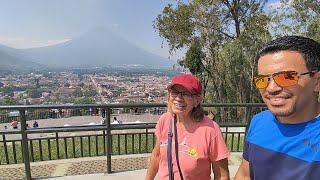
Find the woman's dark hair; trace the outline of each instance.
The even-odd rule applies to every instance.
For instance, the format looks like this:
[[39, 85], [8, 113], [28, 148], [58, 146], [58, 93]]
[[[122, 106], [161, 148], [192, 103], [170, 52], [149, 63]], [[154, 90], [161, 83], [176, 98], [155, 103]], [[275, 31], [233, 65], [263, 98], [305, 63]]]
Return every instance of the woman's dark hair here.
[[267, 54], [274, 53], [287, 50], [290, 51], [295, 51], [301, 53], [305, 61], [307, 68], [309, 71], [316, 70], [320, 70], [320, 43], [312, 39], [300, 36], [284, 36], [268, 42], [261, 48], [256, 57], [255, 60], [256, 65], [257, 65], [259, 58]]
[[193, 108], [191, 112], [191, 115], [192, 119], [193, 119], [197, 122], [199, 122], [203, 119], [205, 115], [205, 111], [202, 106], [200, 102], [198, 106]]

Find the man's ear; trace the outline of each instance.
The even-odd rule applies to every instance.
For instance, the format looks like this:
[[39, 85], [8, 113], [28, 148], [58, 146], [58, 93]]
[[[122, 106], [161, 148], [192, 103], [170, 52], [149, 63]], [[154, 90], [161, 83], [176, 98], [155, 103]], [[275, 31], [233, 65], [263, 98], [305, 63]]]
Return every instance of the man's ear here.
[[319, 71], [315, 73], [314, 76], [316, 83], [315, 81], [316, 84], [314, 90], [314, 92], [320, 92], [320, 71]]

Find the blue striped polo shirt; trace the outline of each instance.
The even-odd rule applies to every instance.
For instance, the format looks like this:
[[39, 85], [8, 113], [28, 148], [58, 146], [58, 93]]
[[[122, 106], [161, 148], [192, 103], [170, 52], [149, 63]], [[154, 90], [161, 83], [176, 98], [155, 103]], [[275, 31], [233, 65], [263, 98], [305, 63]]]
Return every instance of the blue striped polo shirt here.
[[320, 117], [315, 118], [307, 122], [296, 124], [284, 124], [278, 121], [274, 115], [268, 110], [255, 115], [252, 120], [246, 137], [243, 157], [249, 162], [251, 179], [260, 180], [320, 180]]

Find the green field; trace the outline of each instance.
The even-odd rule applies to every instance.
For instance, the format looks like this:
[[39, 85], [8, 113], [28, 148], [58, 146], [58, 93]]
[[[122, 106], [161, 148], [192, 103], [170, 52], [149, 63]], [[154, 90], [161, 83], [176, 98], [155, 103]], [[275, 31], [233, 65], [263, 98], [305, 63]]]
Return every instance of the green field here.
[[[41, 139], [29, 141], [29, 153], [30, 161], [42, 161], [59, 159], [74, 158], [84, 157], [105, 156], [105, 148], [104, 139], [102, 135], [94, 136], [90, 136], [59, 138], [58, 148], [56, 139]], [[148, 153], [152, 151], [154, 141], [153, 134], [148, 134], [148, 142], [145, 134], [131, 134], [126, 136], [124, 134], [120, 135], [112, 135], [112, 155], [118, 155], [131, 154]], [[21, 143], [22, 142], [18, 141], [13, 142], [7, 142], [7, 153], [9, 164], [23, 163], [23, 160], [21, 147]], [[243, 147], [243, 143], [244, 135], [237, 133], [233, 135], [228, 133], [227, 143], [229, 150], [233, 152], [242, 151]], [[6, 152], [5, 151], [4, 144], [0, 142], [0, 160], [1, 164], [7, 164]]]

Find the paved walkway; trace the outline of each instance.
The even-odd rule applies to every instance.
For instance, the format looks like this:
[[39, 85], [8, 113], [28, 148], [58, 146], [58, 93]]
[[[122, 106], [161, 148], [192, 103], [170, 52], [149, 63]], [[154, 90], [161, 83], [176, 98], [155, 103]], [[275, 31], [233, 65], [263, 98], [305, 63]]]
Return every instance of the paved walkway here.
[[[94, 179], [117, 180], [134, 180], [139, 179], [143, 180], [145, 177], [147, 169], [142, 169], [140, 170], [128, 171], [124, 172], [120, 172], [109, 174], [100, 173], [98, 174], [92, 174], [73, 176], [58, 177], [52, 178], [48, 178], [51, 180], [75, 180], [73, 179], [81, 180]], [[237, 165], [230, 165], [229, 168], [231, 180], [234, 177], [237, 170], [239, 166]], [[212, 180], [214, 176], [212, 173]]]
[[[112, 156], [112, 174], [105, 174], [106, 170], [106, 157], [97, 157], [83, 158], [71, 159], [57, 160], [38, 162], [31, 163], [31, 173], [33, 178], [38, 179], [56, 179], [60, 180], [67, 179], [86, 179], [90, 178], [99, 179], [103, 179], [122, 180], [131, 178], [134, 179], [144, 179], [148, 165], [150, 154], [137, 154], [133, 155]], [[24, 169], [24, 164], [14, 164], [10, 165], [0, 165], [0, 179], [21, 179], [25, 176]], [[231, 177], [233, 177], [240, 163], [241, 159], [241, 153], [231, 153], [229, 160], [229, 165]]]

